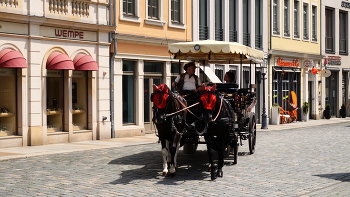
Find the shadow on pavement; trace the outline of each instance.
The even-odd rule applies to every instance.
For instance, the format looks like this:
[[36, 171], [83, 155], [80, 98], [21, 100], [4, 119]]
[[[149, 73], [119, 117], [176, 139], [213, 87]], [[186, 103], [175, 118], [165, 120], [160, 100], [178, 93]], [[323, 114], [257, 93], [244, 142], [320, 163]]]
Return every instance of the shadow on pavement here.
[[[149, 151], [131, 155], [112, 160], [108, 164], [116, 165], [120, 165], [120, 169], [119, 178], [109, 183], [111, 184], [121, 184], [125, 185], [134, 183], [138, 180], [150, 180], [152, 184], [175, 185], [184, 184], [188, 180], [210, 180], [210, 172], [208, 172], [208, 156], [206, 150], [198, 150], [192, 154], [184, 154], [181, 148], [178, 153], [177, 162], [178, 167], [177, 172], [175, 177], [165, 176], [165, 178], [162, 174], [162, 157], [160, 151]], [[226, 157], [225, 161], [225, 165], [233, 165], [230, 157]], [[217, 154], [214, 154], [215, 163], [217, 161]]]
[[344, 182], [350, 182], [350, 173], [336, 173], [332, 174], [321, 174], [315, 175], [313, 176], [317, 176], [319, 177], [331, 179]]

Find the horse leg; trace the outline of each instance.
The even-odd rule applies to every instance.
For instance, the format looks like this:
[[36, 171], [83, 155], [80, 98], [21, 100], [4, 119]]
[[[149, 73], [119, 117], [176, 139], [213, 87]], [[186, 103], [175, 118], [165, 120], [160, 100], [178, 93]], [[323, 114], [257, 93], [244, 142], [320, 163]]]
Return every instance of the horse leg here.
[[169, 172], [171, 176], [175, 176], [176, 175], [176, 171], [177, 161], [176, 163], [178, 149], [179, 149], [180, 134], [177, 132], [176, 132], [173, 138], [173, 140], [172, 144], [170, 148], [171, 160], [170, 165]]
[[218, 167], [217, 176], [219, 177], [223, 177], [223, 173], [222, 168], [223, 168], [224, 160], [225, 144], [225, 140], [221, 135], [221, 139], [220, 140], [218, 136], [218, 138], [219, 142], [218, 140], [219, 145], [218, 149], [217, 153], [218, 151]]
[[214, 151], [212, 147], [212, 140], [211, 136], [208, 136], [208, 134], [205, 134], [204, 136], [207, 146], [207, 151], [209, 158], [209, 162], [211, 174], [211, 180], [215, 180], [217, 178], [216, 175], [216, 170], [214, 164], [213, 157], [213, 153]]
[[163, 159], [163, 176], [165, 176], [168, 172], [168, 166], [167, 162], [168, 158], [169, 153], [168, 155], [167, 143], [165, 139], [161, 139], [161, 143], [162, 147], [161, 151]]

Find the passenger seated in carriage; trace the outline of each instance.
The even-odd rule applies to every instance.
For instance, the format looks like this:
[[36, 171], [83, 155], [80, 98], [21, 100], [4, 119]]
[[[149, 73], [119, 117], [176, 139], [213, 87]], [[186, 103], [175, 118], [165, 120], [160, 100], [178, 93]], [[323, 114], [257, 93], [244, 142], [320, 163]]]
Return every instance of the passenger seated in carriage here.
[[[194, 62], [190, 62], [184, 65], [184, 67], [185, 73], [181, 73], [175, 80], [172, 84], [173, 87], [176, 87], [177, 92], [187, 100], [187, 102], [188, 106], [197, 102], [198, 100], [198, 94], [201, 90], [202, 89], [201, 84], [197, 75], [195, 75], [196, 66]], [[190, 115], [189, 115], [187, 119], [187, 123], [191, 123], [196, 119]]]

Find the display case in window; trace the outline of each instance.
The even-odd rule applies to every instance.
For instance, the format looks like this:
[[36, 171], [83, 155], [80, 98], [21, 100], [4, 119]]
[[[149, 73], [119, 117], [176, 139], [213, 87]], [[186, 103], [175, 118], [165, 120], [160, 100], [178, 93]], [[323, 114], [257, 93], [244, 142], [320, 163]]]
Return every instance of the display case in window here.
[[87, 128], [87, 107], [88, 95], [87, 86], [88, 88], [87, 81], [87, 71], [73, 71], [72, 86], [72, 101], [73, 107], [72, 111], [73, 121], [73, 131], [82, 130], [86, 130]]
[[47, 89], [46, 87], [47, 95], [47, 109], [46, 113], [47, 117], [47, 132], [58, 132], [63, 131], [64, 120], [63, 117], [64, 94], [63, 72], [60, 70], [48, 70], [47, 83]]
[[0, 68], [0, 137], [4, 136], [17, 135], [16, 118], [15, 114], [16, 110], [16, 69]]

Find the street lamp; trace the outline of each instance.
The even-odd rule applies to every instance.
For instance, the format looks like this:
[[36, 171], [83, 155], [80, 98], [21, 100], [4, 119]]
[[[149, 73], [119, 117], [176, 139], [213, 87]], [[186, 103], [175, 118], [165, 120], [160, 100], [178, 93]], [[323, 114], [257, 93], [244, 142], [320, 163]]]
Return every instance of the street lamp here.
[[262, 118], [262, 124], [261, 129], [268, 129], [267, 124], [266, 106], [265, 99], [266, 90], [265, 89], [265, 78], [266, 80], [265, 76], [266, 74], [264, 70], [265, 69], [267, 69], [267, 61], [268, 57], [266, 54], [264, 57], [264, 66], [262, 68], [262, 74], [263, 90], [263, 101]]

